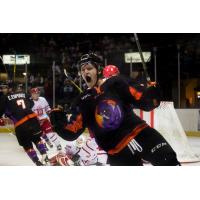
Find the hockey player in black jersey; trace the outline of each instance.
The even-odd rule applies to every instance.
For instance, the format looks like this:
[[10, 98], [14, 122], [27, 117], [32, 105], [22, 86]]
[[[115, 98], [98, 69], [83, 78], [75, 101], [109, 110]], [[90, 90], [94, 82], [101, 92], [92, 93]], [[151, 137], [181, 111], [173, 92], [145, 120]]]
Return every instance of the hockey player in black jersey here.
[[171, 166], [180, 165], [177, 159], [176, 154], [164, 138], [154, 129], [149, 126], [133, 112], [132, 105], [137, 108], [149, 111], [159, 106], [159, 101], [157, 88], [154, 86], [145, 87], [140, 85], [132, 84], [124, 78], [119, 75], [104, 79], [100, 78], [100, 72], [99, 67], [100, 59], [94, 54], [85, 54], [81, 59], [79, 63], [82, 77], [87, 84], [88, 88], [79, 98], [72, 112], [72, 116], [69, 120], [60, 109], [55, 109], [51, 114], [51, 120], [57, 133], [66, 140], [74, 140], [87, 128], [94, 136], [98, 145], [108, 153], [108, 158], [110, 165], [124, 166], [133, 165], [143, 165], [142, 159], [148, 161], [153, 165], [166, 166]]
[[[14, 124], [16, 136], [20, 146], [22, 146], [27, 154], [36, 165], [41, 165], [46, 164], [47, 161], [48, 163], [48, 158], [46, 153], [46, 149], [40, 137], [41, 137], [42, 132], [40, 128], [40, 125], [37, 119], [37, 116], [31, 109], [34, 104], [32, 100], [28, 97], [26, 93], [22, 92], [20, 87], [10, 86], [9, 84], [5, 84], [1, 86], [2, 88], [3, 94], [0, 98], [0, 117], [4, 114], [12, 120]], [[37, 148], [42, 156], [42, 161], [40, 161], [36, 152], [33, 147], [33, 142]]]

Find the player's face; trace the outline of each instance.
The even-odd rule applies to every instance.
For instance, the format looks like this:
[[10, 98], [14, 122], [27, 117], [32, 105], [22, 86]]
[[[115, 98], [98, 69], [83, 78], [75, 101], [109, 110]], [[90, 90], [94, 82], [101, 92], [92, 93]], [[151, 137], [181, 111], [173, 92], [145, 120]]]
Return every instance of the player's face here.
[[89, 88], [90, 88], [94, 87], [97, 82], [97, 69], [91, 64], [89, 63], [81, 67], [81, 75], [83, 79], [86, 83]]
[[5, 96], [9, 91], [8, 87], [2, 87], [2, 92]]
[[36, 93], [32, 93], [31, 96], [33, 100], [38, 100], [39, 96], [40, 95]]

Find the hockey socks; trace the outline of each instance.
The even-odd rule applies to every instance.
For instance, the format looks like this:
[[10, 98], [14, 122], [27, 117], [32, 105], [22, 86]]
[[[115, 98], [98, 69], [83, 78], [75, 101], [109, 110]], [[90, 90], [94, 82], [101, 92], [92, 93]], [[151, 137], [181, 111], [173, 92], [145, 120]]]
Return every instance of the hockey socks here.
[[42, 137], [51, 149], [52, 147], [53, 149], [53, 145], [47, 136], [47, 134], [43, 134], [45, 135], [42, 135]]
[[39, 159], [36, 152], [33, 148], [31, 148], [27, 150], [25, 148], [25, 150], [27, 154], [33, 162], [37, 165], [37, 164], [39, 161]]
[[46, 148], [45, 144], [41, 141], [37, 143], [36, 146], [41, 155], [46, 154]]

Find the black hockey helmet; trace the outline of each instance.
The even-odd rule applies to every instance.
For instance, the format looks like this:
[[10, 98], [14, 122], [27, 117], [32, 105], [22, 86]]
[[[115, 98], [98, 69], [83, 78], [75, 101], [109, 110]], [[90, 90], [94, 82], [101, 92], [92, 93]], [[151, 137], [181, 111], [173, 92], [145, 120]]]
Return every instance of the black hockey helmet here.
[[2, 82], [0, 85], [0, 90], [3, 94], [7, 94], [8, 93], [10, 88], [10, 84], [7, 82]]
[[90, 63], [96, 67], [98, 69], [96, 70], [101, 70], [102, 61], [101, 58], [94, 53], [90, 53], [82, 55], [79, 62], [78, 63], [78, 67], [80, 72], [82, 66], [87, 64]]
[[24, 85], [21, 83], [17, 84], [16, 84], [14, 88], [15, 92], [22, 92], [24, 89]]
[[8, 88], [11, 93], [11, 91], [16, 92], [24, 90], [23, 89], [23, 84], [11, 82], [4, 82], [6, 83], [2, 83], [0, 86], [2, 88]]
[[1, 89], [4, 88], [8, 88], [8, 84], [3, 82], [0, 83], [0, 87]]
[[12, 88], [13, 87], [13, 83], [11, 83], [7, 81], [5, 82], [1, 82], [0, 85], [1, 88]]

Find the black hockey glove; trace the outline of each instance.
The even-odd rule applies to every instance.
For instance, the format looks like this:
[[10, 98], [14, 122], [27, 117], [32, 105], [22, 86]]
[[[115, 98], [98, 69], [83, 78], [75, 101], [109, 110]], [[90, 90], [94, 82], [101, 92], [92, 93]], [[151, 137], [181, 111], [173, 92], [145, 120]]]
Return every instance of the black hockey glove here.
[[158, 85], [153, 85], [151, 86], [146, 89], [144, 97], [148, 103], [149, 108], [147, 109], [150, 110], [157, 108], [160, 104], [161, 98], [161, 93], [160, 89]]
[[97, 93], [95, 89], [87, 89], [85, 92], [80, 95], [79, 96], [79, 97], [75, 99], [71, 106], [70, 110], [72, 110], [77, 112], [79, 111], [80, 113], [81, 107], [86, 107], [86, 105], [90, 104], [91, 101], [96, 97]]
[[93, 88], [91, 89], [86, 90], [86, 92], [85, 92], [81, 95], [80, 100], [82, 103], [87, 102], [94, 99], [96, 97], [97, 93], [97, 91]]

